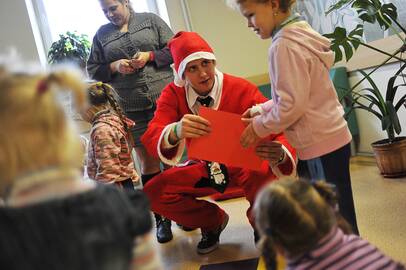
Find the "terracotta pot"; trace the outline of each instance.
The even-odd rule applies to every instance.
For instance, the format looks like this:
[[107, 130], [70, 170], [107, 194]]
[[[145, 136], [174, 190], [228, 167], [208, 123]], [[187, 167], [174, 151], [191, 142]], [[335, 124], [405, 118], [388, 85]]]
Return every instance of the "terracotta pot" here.
[[393, 143], [389, 143], [388, 139], [378, 141], [371, 144], [373, 149], [376, 161], [381, 173], [384, 177], [401, 177], [406, 176], [406, 137], [397, 137]]

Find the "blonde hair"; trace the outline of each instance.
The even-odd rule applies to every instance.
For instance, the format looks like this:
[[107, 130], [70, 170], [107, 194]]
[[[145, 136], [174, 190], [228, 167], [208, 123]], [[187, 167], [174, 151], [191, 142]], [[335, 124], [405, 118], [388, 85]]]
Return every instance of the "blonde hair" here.
[[[262, 251], [266, 262], [271, 265], [269, 269], [276, 269], [275, 261], [276, 253], [274, 248], [276, 244], [284, 249], [291, 256], [296, 256], [304, 253], [314, 247], [320, 239], [329, 233], [336, 224], [336, 216], [333, 208], [316, 189], [309, 182], [302, 180], [286, 179], [273, 182], [264, 188], [259, 194], [254, 207], [257, 228], [261, 236], [261, 241]], [[321, 189], [332, 194], [333, 190], [323, 183], [318, 183]]]
[[85, 87], [79, 75], [70, 71], [62, 70], [44, 74], [37, 73], [33, 74], [21, 72], [9, 71], [4, 67], [0, 67], [0, 121], [1, 125], [0, 134], [0, 193], [13, 183], [17, 177], [50, 167], [57, 167], [69, 169], [81, 167], [82, 155], [79, 136], [75, 131], [73, 123], [67, 116], [62, 105], [56, 100], [59, 90], [72, 90], [76, 105], [80, 107], [84, 105], [85, 101], [84, 91]]
[[227, 5], [234, 9], [238, 9], [238, 7], [239, 5], [249, 1], [249, 2], [262, 3], [266, 3], [270, 1], [278, 1], [280, 6], [280, 10], [283, 12], [287, 12], [296, 1], [297, 0], [226, 0]]

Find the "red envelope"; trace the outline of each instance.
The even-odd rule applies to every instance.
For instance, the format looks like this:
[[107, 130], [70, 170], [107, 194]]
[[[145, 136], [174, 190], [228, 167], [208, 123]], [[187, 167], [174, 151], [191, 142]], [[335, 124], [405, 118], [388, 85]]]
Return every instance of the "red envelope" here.
[[187, 151], [190, 159], [196, 159], [212, 161], [222, 163], [228, 166], [244, 168], [261, 171], [261, 167], [266, 166], [266, 162], [258, 157], [255, 153], [255, 147], [243, 148], [240, 143], [240, 137], [245, 127], [241, 119], [241, 115], [227, 112], [213, 110], [202, 106], [199, 111], [200, 116], [208, 120], [211, 124], [212, 131], [209, 135], [196, 139], [192, 139]]

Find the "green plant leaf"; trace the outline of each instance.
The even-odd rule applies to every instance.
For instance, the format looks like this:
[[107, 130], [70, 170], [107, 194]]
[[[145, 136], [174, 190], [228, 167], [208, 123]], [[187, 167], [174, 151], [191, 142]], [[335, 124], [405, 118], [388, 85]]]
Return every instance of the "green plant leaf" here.
[[55, 41], [51, 46], [48, 52], [48, 62], [51, 64], [56, 63], [70, 59], [75, 61], [75, 59], [81, 61], [85, 63], [90, 53], [91, 44], [86, 35], [80, 35], [75, 32], [68, 31], [65, 33], [59, 35], [59, 40]]
[[338, 10], [344, 7], [344, 6], [352, 4], [355, 0], [341, 0], [335, 4], [331, 5], [325, 13], [325, 15], [327, 15], [333, 11], [336, 10]]
[[397, 19], [397, 10], [395, 6], [391, 3], [382, 5], [381, 1], [377, 0], [355, 0], [351, 6], [356, 10], [359, 15], [359, 18], [363, 21], [373, 24], [377, 21], [381, 28], [386, 30], [389, 28], [393, 21]]
[[398, 111], [401, 107], [403, 104], [406, 109], [406, 93], [405, 95], [401, 97], [399, 101], [397, 102], [395, 106], [395, 110]]
[[387, 89], [386, 97], [386, 101], [390, 101], [392, 104], [394, 101], [394, 99], [396, 95], [397, 89], [401, 86], [405, 86], [405, 84], [401, 84], [396, 86], [394, 85], [398, 77], [404, 77], [403, 71], [406, 67], [406, 64], [403, 64], [399, 70], [395, 73], [395, 75], [390, 78], [388, 82]]
[[395, 109], [395, 108], [391, 102], [387, 102], [388, 114], [390, 118], [391, 126], [392, 124], [394, 131], [397, 133], [395, 134], [400, 134], [401, 130], [401, 127], [397, 113], [397, 112]]
[[382, 117], [381, 122], [381, 127], [383, 131], [385, 131], [389, 129], [392, 124], [390, 123], [392, 122], [390, 116], [388, 115], [386, 115]]
[[380, 104], [385, 104], [385, 100], [384, 100], [382, 95], [374, 81], [370, 77], [367, 73], [362, 70], [359, 70], [362, 75], [366, 78], [372, 87], [373, 88], [367, 88], [364, 90], [368, 90], [374, 94], [377, 98], [378, 99]]
[[331, 48], [335, 53], [335, 63], [342, 60], [342, 55], [343, 55], [342, 51], [344, 51], [346, 57], [346, 61], [350, 60], [354, 52], [359, 46], [362, 42], [363, 28], [364, 27], [360, 24], [347, 35], [347, 29], [340, 27], [336, 27], [333, 33], [325, 34], [324, 36], [330, 39], [331, 43]]
[[362, 109], [368, 111], [373, 114], [380, 120], [381, 120], [383, 116], [381, 115], [377, 112], [371, 109], [366, 106], [361, 104], [356, 104], [358, 105], [354, 105], [354, 109]]

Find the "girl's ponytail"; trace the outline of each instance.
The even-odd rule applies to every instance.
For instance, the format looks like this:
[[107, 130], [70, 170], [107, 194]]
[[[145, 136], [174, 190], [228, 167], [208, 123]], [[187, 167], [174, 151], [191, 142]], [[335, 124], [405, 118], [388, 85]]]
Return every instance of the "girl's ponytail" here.
[[317, 181], [312, 184], [315, 189], [331, 208], [334, 210], [336, 217], [338, 227], [346, 234], [350, 234], [354, 232], [351, 226], [344, 218], [339, 212], [338, 199], [339, 194], [337, 194], [335, 186], [324, 181]]
[[74, 98], [76, 107], [80, 108], [84, 105], [86, 101], [84, 93], [85, 85], [80, 75], [72, 71], [62, 70], [58, 71], [54, 71], [48, 74], [48, 75], [38, 82], [37, 89], [38, 94], [42, 94], [50, 90], [53, 85], [56, 85], [60, 90], [67, 91], [67, 90], [72, 91]]
[[277, 270], [278, 266], [277, 259], [277, 255], [272, 238], [267, 235], [263, 235], [265, 236], [262, 236], [260, 241], [259, 244], [261, 251], [262, 258], [264, 259], [266, 268], [268, 270]]

